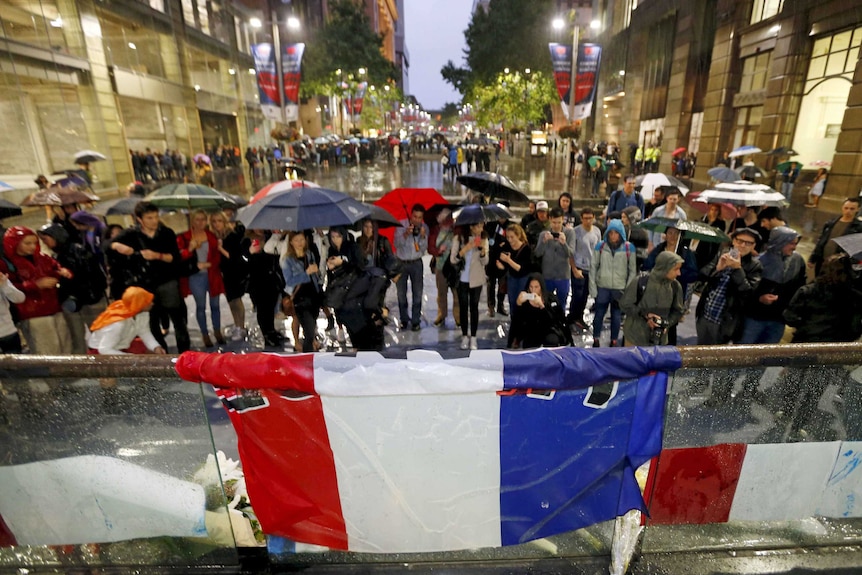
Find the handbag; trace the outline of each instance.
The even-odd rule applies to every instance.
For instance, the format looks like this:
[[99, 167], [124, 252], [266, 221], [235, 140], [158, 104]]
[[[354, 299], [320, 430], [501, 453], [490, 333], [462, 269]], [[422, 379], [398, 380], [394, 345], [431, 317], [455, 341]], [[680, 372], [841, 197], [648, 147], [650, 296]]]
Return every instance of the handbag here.
[[337, 268], [332, 275], [324, 293], [323, 302], [324, 306], [336, 310], [342, 308], [353, 285], [358, 276], [355, 270], [349, 269]]
[[460, 277], [465, 265], [465, 260], [461, 259], [457, 264], [453, 264], [448, 256], [445, 260], [441, 271], [445, 278], [447, 285], [451, 288], [456, 288], [460, 281]]
[[184, 259], [180, 259], [179, 264], [179, 275], [182, 277], [188, 277], [202, 271], [198, 267], [198, 258], [196, 252], [191, 252], [191, 257]]

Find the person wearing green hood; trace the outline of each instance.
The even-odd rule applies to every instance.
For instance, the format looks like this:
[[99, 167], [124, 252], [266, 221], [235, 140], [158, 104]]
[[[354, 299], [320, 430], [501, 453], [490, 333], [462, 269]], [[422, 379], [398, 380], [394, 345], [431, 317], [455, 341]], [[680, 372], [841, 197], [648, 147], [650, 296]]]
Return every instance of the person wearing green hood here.
[[640, 278], [633, 279], [625, 289], [620, 304], [626, 318], [623, 326], [626, 346], [667, 345], [669, 328], [677, 324], [684, 314], [684, 301], [682, 288], [677, 279], [684, 259], [672, 251], [664, 251], [658, 255], [644, 287]]

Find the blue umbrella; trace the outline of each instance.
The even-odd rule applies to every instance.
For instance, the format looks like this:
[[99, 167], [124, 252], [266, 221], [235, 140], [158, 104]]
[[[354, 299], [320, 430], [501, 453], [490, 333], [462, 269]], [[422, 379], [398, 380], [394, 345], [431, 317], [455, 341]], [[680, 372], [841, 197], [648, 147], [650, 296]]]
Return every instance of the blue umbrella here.
[[751, 145], [745, 145], [735, 149], [729, 153], [729, 157], [736, 157], [749, 155], [757, 153], [761, 153], [763, 151], [759, 147]]
[[371, 214], [371, 209], [366, 205], [341, 192], [318, 187], [301, 186], [290, 190], [269, 194], [256, 202], [239, 210], [237, 219], [250, 229], [260, 229], [298, 231], [315, 228], [325, 228], [333, 226], [348, 226]]
[[725, 166], [718, 166], [708, 170], [707, 173], [710, 177], [721, 182], [732, 182], [739, 179], [739, 174], [734, 170]]
[[369, 141], [367, 138], [363, 138], [358, 141], [362, 144], [366, 144], [370, 142]]

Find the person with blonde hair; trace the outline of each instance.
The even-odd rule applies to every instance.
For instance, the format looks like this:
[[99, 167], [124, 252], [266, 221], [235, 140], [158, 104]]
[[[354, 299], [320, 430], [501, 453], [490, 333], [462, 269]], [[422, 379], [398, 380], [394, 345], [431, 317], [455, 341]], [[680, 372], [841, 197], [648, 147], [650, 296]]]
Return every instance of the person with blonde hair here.
[[190, 217], [191, 226], [189, 230], [177, 236], [177, 243], [180, 253], [181, 267], [187, 266], [188, 276], [180, 278], [180, 294], [184, 298], [191, 294], [194, 298], [196, 309], [196, 319], [201, 331], [203, 342], [206, 347], [213, 347], [207, 327], [206, 312], [207, 295], [209, 296], [210, 312], [216, 342], [223, 345], [226, 341], [221, 331], [219, 296], [225, 292], [221, 269], [221, 261], [222, 255], [219, 249], [219, 240], [208, 228], [208, 215], [202, 210], [195, 210]]
[[245, 309], [242, 298], [247, 291], [249, 279], [248, 263], [242, 256], [242, 246], [243, 234], [227, 216], [224, 212], [219, 211], [210, 215], [210, 226], [218, 242], [218, 249], [221, 255], [220, 269], [224, 285], [225, 294], [235, 325], [233, 338], [238, 340], [243, 337], [245, 325]]

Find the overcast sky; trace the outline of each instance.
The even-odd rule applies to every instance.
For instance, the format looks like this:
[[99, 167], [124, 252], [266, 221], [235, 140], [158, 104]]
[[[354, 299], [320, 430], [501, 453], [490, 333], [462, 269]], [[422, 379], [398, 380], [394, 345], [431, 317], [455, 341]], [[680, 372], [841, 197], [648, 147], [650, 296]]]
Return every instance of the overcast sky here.
[[424, 109], [433, 110], [441, 109], [446, 102], [459, 103], [461, 96], [440, 76], [440, 70], [448, 60], [452, 60], [457, 67], [463, 65], [464, 31], [468, 26], [473, 0], [406, 0], [404, 10], [405, 35], [409, 56], [409, 92], [416, 97]]

